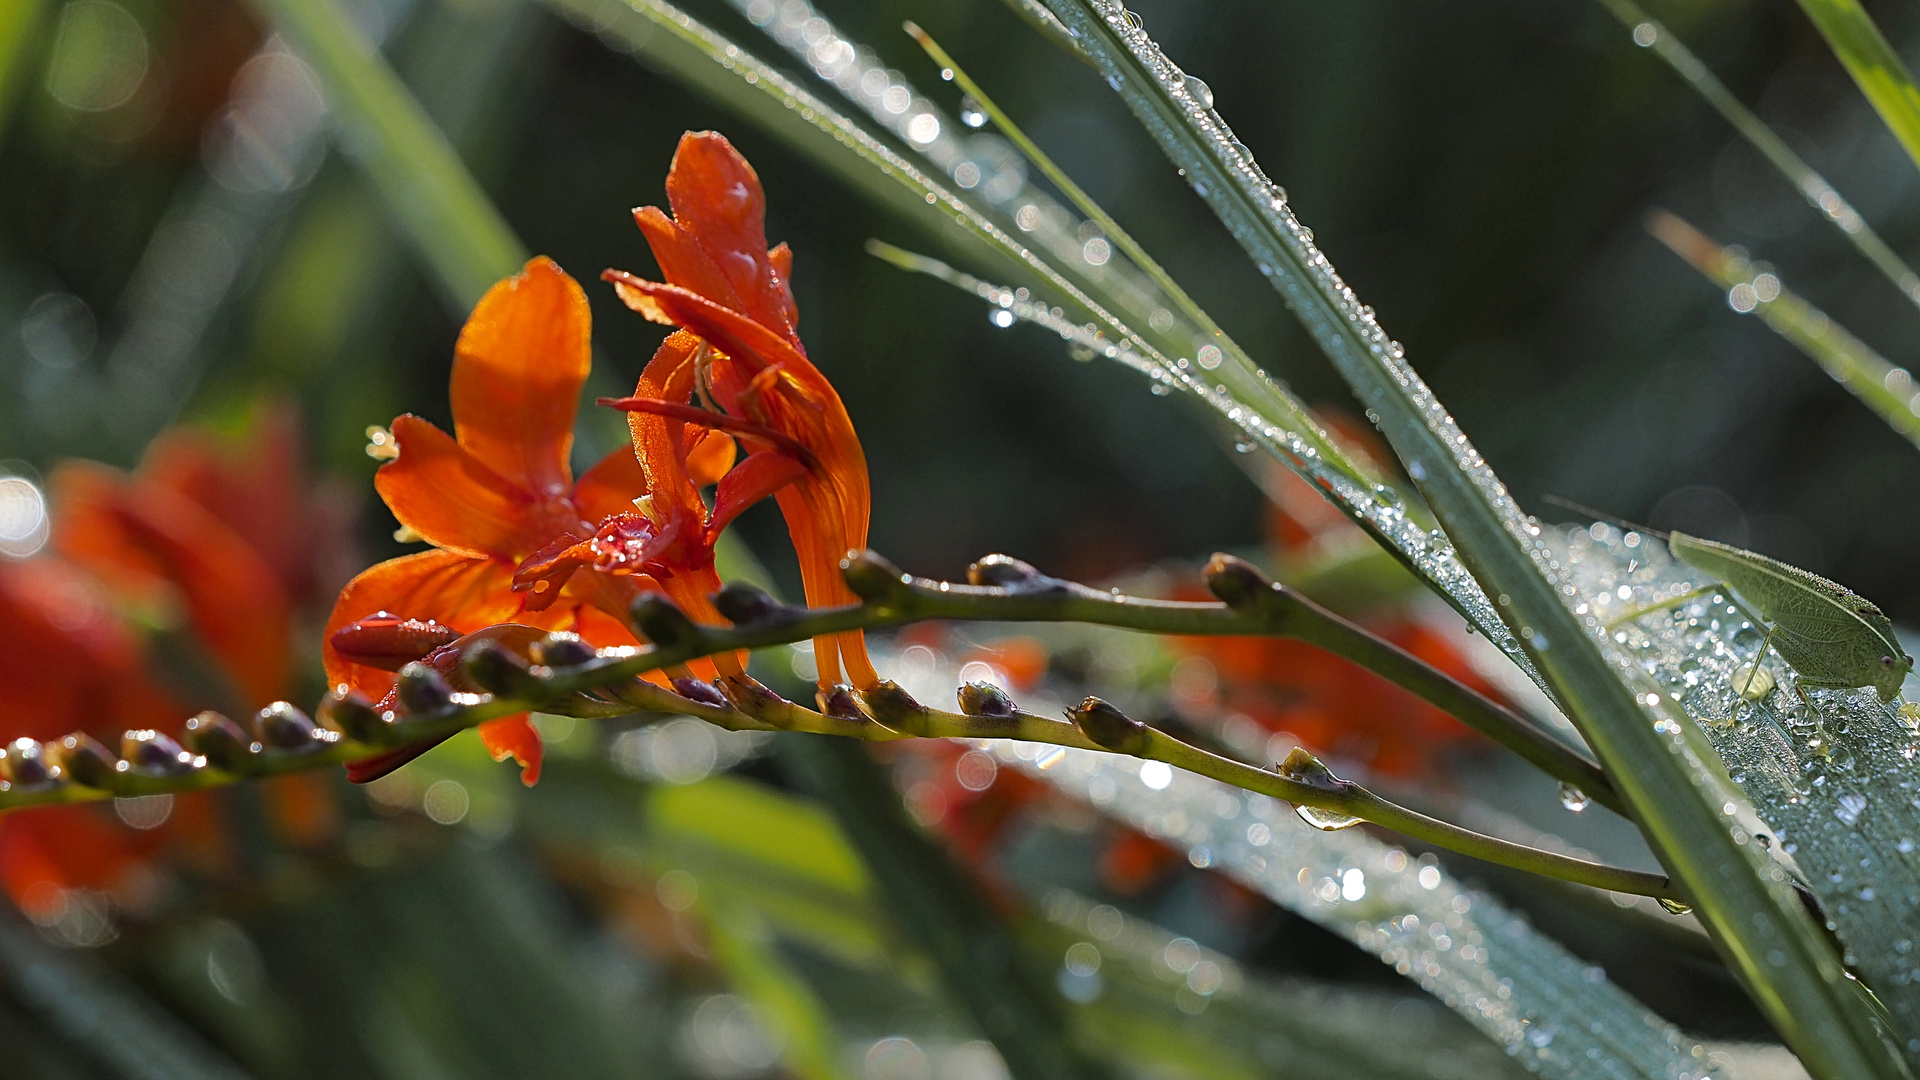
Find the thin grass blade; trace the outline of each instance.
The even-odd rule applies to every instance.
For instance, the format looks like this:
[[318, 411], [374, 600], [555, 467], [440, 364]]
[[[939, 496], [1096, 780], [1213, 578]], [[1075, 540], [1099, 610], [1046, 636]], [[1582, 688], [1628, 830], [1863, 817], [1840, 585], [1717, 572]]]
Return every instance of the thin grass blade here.
[[1500, 614], [1630, 802], [1660, 859], [1696, 900], [1696, 909], [1731, 966], [1793, 1049], [1816, 1077], [1901, 1076], [1907, 1070], [1857, 1003], [1843, 969], [1772, 863], [1750, 836], [1732, 836], [1721, 808], [1744, 801], [1702, 733], [1642, 675], [1609, 650], [1596, 619], [1574, 613], [1562, 598], [1567, 587], [1537, 524], [1523, 512], [1366, 308], [1314, 245], [1283, 196], [1214, 111], [1187, 91], [1184, 76], [1126, 10], [1106, 0], [1049, 0], [1053, 8], [1146, 127], [1279, 291], [1382, 427], [1477, 582], [1501, 601]]
[[1805, 299], [1785, 288], [1774, 271], [1724, 247], [1670, 212], [1656, 211], [1648, 216], [1648, 231], [1698, 271], [1725, 290], [1729, 306], [1737, 312], [1756, 315], [1779, 335], [1791, 342], [1903, 436], [1920, 447], [1920, 389], [1908, 370], [1890, 363]]
[[1634, 44], [1648, 49], [1665, 62], [1779, 171], [1782, 176], [1908, 299], [1920, 306], [1920, 276], [1898, 256], [1829, 182], [1795, 153], [1775, 132], [1742, 103], [1672, 31], [1646, 13], [1634, 0], [1599, 0], [1629, 30]]
[[1904, 62], [1857, 0], [1800, 0], [1800, 4], [1881, 118], [1915, 163], [1920, 165], [1920, 92]]
[[461, 311], [470, 308], [493, 283], [519, 270], [528, 254], [464, 165], [452, 145], [397, 76], [333, 0], [258, 0], [258, 6], [290, 44], [319, 74], [336, 117], [337, 138], [344, 151], [361, 165], [399, 224], [419, 250], [451, 304]]

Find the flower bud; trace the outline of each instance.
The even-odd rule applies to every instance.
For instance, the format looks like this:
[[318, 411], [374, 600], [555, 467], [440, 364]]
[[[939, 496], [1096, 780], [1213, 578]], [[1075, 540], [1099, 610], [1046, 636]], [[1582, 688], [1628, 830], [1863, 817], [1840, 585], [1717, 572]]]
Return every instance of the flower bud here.
[[402, 667], [396, 683], [397, 699], [406, 712], [414, 714], [434, 713], [448, 708], [452, 703], [452, 689], [443, 675], [430, 665], [414, 661]]
[[207, 759], [212, 765], [225, 771], [237, 773], [246, 771], [255, 750], [255, 743], [252, 736], [236, 722], [217, 712], [209, 710], [200, 713], [186, 722], [183, 738], [189, 749]]
[[732, 623], [743, 626], [768, 623], [787, 613], [789, 609], [766, 591], [750, 583], [739, 581], [725, 583], [713, 597], [715, 608]]
[[976, 586], [998, 588], [1016, 592], [1030, 591], [1056, 583], [1056, 579], [1049, 578], [1031, 564], [1004, 554], [989, 554], [969, 565], [966, 575], [969, 583]]
[[1138, 756], [1148, 748], [1151, 729], [1146, 725], [1127, 716], [1111, 704], [1097, 697], [1089, 696], [1069, 712], [1069, 717], [1092, 742], [1111, 751]]
[[1295, 746], [1277, 767], [1278, 774], [1288, 780], [1328, 792], [1339, 792], [1351, 787], [1351, 783], [1335, 775], [1323, 762], [1310, 752], [1301, 747]]
[[195, 765], [195, 756], [165, 734], [149, 729], [126, 731], [121, 739], [121, 762], [131, 771], [156, 775], [175, 775], [191, 771]]
[[323, 699], [317, 711], [319, 720], [329, 728], [359, 742], [373, 744], [382, 743], [389, 725], [364, 697], [351, 690], [336, 688]]
[[669, 598], [657, 593], [643, 593], [634, 600], [630, 608], [631, 622], [647, 640], [663, 650], [690, 645], [698, 639], [700, 632], [696, 626]]
[[682, 697], [691, 701], [717, 708], [731, 708], [730, 701], [712, 684], [689, 677], [671, 678], [672, 689]]
[[382, 611], [340, 627], [330, 636], [329, 642], [339, 655], [354, 663], [395, 671], [408, 662], [419, 660], [461, 637], [459, 632], [432, 620], [410, 619]]
[[1016, 712], [1015, 705], [1002, 688], [989, 682], [980, 681], [965, 684], [958, 688], [957, 697], [960, 711], [970, 716], [1000, 718], [1013, 717]]
[[1250, 562], [1225, 553], [1215, 553], [1204, 570], [1207, 587], [1219, 599], [1233, 608], [1259, 602], [1265, 595], [1283, 590], [1275, 582]]
[[866, 714], [862, 712], [852, 687], [846, 684], [836, 684], [830, 688], [816, 691], [816, 703], [823, 714], [841, 719], [863, 721], [867, 719]]
[[111, 789], [114, 785], [119, 763], [104, 746], [87, 734], [78, 732], [66, 736], [46, 749], [70, 781], [98, 789]]
[[858, 699], [865, 714], [875, 721], [891, 729], [909, 735], [924, 736], [928, 729], [929, 710], [912, 697], [906, 690], [891, 680], [882, 680], [873, 687], [858, 694]]
[[6, 748], [4, 758], [0, 758], [0, 773], [15, 788], [36, 788], [57, 783], [60, 778], [57, 763], [51, 760], [38, 740], [23, 737], [13, 740]]
[[535, 662], [552, 669], [562, 669], [578, 667], [597, 659], [599, 652], [576, 634], [563, 631], [557, 631], [532, 644], [530, 651]]
[[331, 733], [319, 728], [303, 711], [285, 701], [276, 701], [255, 714], [254, 724], [266, 748], [285, 751], [305, 752], [321, 748], [332, 742]]
[[487, 692], [504, 697], [521, 698], [537, 695], [541, 689], [540, 680], [534, 677], [527, 663], [512, 651], [493, 639], [479, 638], [467, 647], [462, 660], [463, 669], [472, 682]]
[[848, 587], [864, 601], [871, 604], [886, 603], [910, 594], [911, 579], [887, 559], [870, 550], [849, 551], [839, 566]]

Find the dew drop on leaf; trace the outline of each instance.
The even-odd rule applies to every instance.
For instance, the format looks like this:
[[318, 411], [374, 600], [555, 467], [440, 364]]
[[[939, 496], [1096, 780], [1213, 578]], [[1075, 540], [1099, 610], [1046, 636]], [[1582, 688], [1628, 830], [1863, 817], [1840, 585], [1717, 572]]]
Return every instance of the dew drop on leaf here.
[[1572, 785], [1563, 783], [1559, 787], [1558, 791], [1560, 802], [1568, 811], [1577, 813], [1582, 811], [1590, 805], [1591, 801], [1590, 797], [1580, 789]]
[[1212, 108], [1214, 104], [1214, 96], [1210, 87], [1202, 80], [1190, 74], [1184, 76], [1184, 86], [1188, 94], [1193, 97], [1202, 108]]
[[1689, 914], [1692, 910], [1690, 906], [1679, 901], [1660, 897], [1658, 901], [1662, 908], [1671, 914], [1678, 915]]

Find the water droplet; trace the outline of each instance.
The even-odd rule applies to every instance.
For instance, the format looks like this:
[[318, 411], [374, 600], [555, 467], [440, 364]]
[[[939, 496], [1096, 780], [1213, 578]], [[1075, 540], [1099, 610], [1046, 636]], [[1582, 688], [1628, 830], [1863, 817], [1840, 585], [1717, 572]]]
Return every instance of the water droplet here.
[[1740, 666], [1733, 675], [1731, 682], [1743, 699], [1752, 702], [1758, 702], [1765, 698], [1775, 689], [1776, 681], [1773, 675], [1765, 668], [1751, 662]]
[[974, 128], [982, 127], [987, 121], [988, 117], [983, 106], [970, 94], [962, 98], [960, 109], [960, 118], [967, 127]]
[[1580, 789], [1570, 784], [1562, 783], [1559, 787], [1558, 791], [1561, 804], [1569, 811], [1577, 813], [1582, 811], [1590, 805], [1591, 798]]
[[1202, 80], [1190, 74], [1184, 77], [1184, 85], [1187, 93], [1197, 101], [1203, 109], [1211, 109], [1214, 104], [1214, 96], [1210, 87]]
[[1144, 21], [1137, 13], [1129, 9], [1123, 9], [1123, 16], [1129, 26], [1134, 29], [1139, 30], [1144, 30]]
[[1362, 819], [1304, 805], [1295, 806], [1295, 813], [1309, 825], [1321, 831], [1335, 831], [1348, 828], [1360, 823]]
[[1661, 898], [1657, 901], [1663, 909], [1674, 915], [1682, 915], [1689, 914], [1692, 910], [1690, 906], [1679, 901], [1665, 898]]
[[1015, 321], [1015, 316], [1011, 311], [996, 308], [990, 311], [989, 320], [994, 326], [1005, 329], [1012, 326]]
[[1869, 803], [1866, 797], [1855, 792], [1841, 792], [1836, 800], [1838, 804], [1834, 811], [1834, 816], [1849, 826], [1857, 824], [1860, 816]]

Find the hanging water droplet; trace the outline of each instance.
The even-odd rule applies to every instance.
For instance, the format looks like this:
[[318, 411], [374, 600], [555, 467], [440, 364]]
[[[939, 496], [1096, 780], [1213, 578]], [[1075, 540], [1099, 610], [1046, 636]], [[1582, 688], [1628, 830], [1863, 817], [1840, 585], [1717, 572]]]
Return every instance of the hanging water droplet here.
[[1140, 15], [1130, 9], [1123, 9], [1122, 14], [1129, 26], [1134, 29], [1139, 30], [1144, 30], [1144, 22]]
[[1150, 387], [1150, 392], [1155, 396], [1166, 396], [1171, 393], [1171, 387], [1164, 383], [1155, 382]]
[[1750, 662], [1742, 665], [1735, 671], [1731, 681], [1742, 699], [1752, 702], [1757, 702], [1766, 698], [1776, 688], [1776, 681], [1773, 675], [1765, 668]]
[[1335, 831], [1351, 827], [1360, 823], [1363, 819], [1299, 804], [1295, 809], [1296, 814], [1309, 825], [1321, 831]]
[[1243, 161], [1251, 161], [1253, 156], [1251, 150], [1243, 143], [1237, 140], [1233, 140], [1229, 145], [1238, 157]]
[[1015, 321], [1015, 315], [1010, 311], [1005, 309], [997, 308], [990, 311], [988, 320], [995, 326], [1003, 329], [1011, 327]]
[[979, 128], [987, 122], [988, 116], [983, 106], [971, 95], [965, 95], [962, 100], [960, 108], [960, 118], [965, 125], [971, 128]]
[[1189, 74], [1184, 76], [1184, 86], [1188, 94], [1204, 109], [1211, 109], [1214, 104], [1214, 95], [1208, 84], [1195, 76]]
[[1234, 447], [1235, 451], [1242, 454], [1251, 453], [1255, 448], [1253, 442], [1242, 440], [1235, 442]]
[[1591, 798], [1579, 788], [1569, 784], [1561, 783], [1558, 789], [1559, 799], [1564, 808], [1571, 812], [1578, 813], [1590, 806]]
[[1657, 901], [1663, 909], [1674, 915], [1683, 915], [1688, 914], [1692, 911], [1691, 906], [1679, 901], [1665, 898], [1661, 898]]

